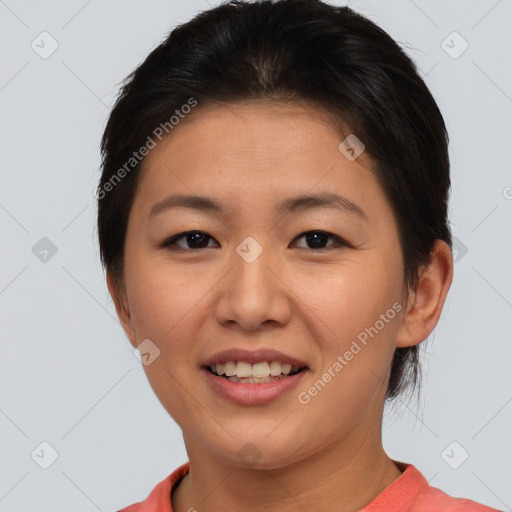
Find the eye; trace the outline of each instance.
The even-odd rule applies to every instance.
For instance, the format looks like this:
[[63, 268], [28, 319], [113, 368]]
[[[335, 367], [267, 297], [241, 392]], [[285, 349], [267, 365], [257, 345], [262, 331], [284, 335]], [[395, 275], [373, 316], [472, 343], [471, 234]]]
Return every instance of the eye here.
[[[215, 240], [211, 236], [204, 232], [200, 231], [188, 231], [174, 236], [166, 240], [160, 244], [160, 248], [166, 248], [171, 250], [180, 249], [188, 250], [203, 249], [216, 246], [207, 244], [209, 240]], [[296, 238], [296, 240], [305, 239], [307, 244], [311, 244], [313, 247], [302, 247], [308, 249], [315, 249], [319, 250], [333, 248], [341, 246], [351, 246], [346, 241], [335, 235], [321, 231], [308, 231]], [[325, 245], [329, 239], [333, 239], [333, 243]]]
[[[339, 237], [335, 235], [321, 231], [308, 231], [297, 237], [297, 240], [305, 237], [306, 243], [314, 245], [311, 247], [306, 247], [306, 249], [327, 249], [335, 247], [344, 246], [351, 246], [349, 244]], [[334, 243], [324, 246], [328, 239], [333, 239]]]
[[[159, 247], [173, 249], [202, 249], [212, 247], [207, 245], [208, 239], [214, 240], [211, 236], [204, 232], [200, 231], [189, 231], [174, 236], [164, 241]], [[189, 247], [180, 245], [177, 242], [183, 239], [186, 244], [190, 244]]]

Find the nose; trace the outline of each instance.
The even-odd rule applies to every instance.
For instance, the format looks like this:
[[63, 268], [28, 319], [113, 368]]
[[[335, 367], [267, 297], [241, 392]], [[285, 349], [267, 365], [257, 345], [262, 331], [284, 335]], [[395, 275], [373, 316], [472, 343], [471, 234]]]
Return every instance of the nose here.
[[217, 322], [225, 326], [229, 325], [237, 326], [241, 329], [252, 331], [260, 329], [263, 325], [274, 324], [282, 326], [287, 324], [290, 320], [292, 307], [291, 303], [293, 294], [279, 270], [279, 266], [276, 261], [270, 258], [269, 250], [265, 249], [256, 259], [246, 258], [243, 252], [236, 252], [233, 257], [231, 269], [217, 288], [217, 296], [214, 307], [214, 312]]

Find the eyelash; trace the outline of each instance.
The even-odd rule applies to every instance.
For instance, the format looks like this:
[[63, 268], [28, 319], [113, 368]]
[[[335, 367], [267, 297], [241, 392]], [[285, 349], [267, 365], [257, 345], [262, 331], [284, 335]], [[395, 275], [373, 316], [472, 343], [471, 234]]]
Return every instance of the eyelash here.
[[[174, 236], [166, 240], [159, 245], [160, 248], [164, 248], [170, 250], [197, 251], [213, 248], [211, 247], [203, 247], [194, 249], [190, 249], [179, 247], [175, 245], [178, 240], [185, 237], [186, 235], [198, 233], [204, 235], [212, 240], [214, 238], [202, 231], [196, 230], [187, 231]], [[301, 249], [311, 250], [316, 252], [328, 250], [343, 246], [348, 247], [352, 247], [348, 242], [337, 236], [330, 233], [318, 230], [311, 230], [303, 233], [295, 239], [299, 239], [307, 235], [316, 234], [321, 234], [326, 236], [335, 240], [335, 243], [329, 246], [321, 248], [305, 248], [301, 247]]]

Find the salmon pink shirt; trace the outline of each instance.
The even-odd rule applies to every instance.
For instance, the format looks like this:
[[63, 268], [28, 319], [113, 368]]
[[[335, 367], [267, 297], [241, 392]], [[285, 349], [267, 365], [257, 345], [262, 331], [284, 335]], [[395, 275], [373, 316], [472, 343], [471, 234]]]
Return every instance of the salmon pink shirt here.
[[[468, 499], [452, 497], [435, 487], [430, 486], [420, 471], [416, 469], [414, 465], [395, 461], [403, 472], [400, 476], [377, 496], [373, 501], [363, 508], [360, 512], [499, 512], [498, 510]], [[171, 491], [189, 471], [190, 461], [179, 467], [161, 482], [157, 484], [146, 499], [142, 502], [133, 504], [116, 512], [173, 512], [171, 504]]]

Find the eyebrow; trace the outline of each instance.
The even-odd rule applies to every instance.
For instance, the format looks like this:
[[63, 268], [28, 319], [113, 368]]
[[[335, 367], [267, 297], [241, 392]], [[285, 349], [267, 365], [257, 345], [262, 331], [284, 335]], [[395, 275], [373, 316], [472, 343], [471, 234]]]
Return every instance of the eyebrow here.
[[[345, 212], [354, 214], [368, 222], [368, 217], [361, 207], [347, 198], [341, 195], [328, 192], [309, 195], [298, 196], [286, 199], [277, 204], [275, 208], [276, 214], [284, 215], [290, 213], [298, 213], [307, 211], [317, 208], [334, 208]], [[179, 207], [183, 207], [211, 213], [221, 213], [225, 210], [221, 203], [210, 197], [194, 195], [172, 194], [152, 206], [148, 215], [149, 219], [165, 211]]]

